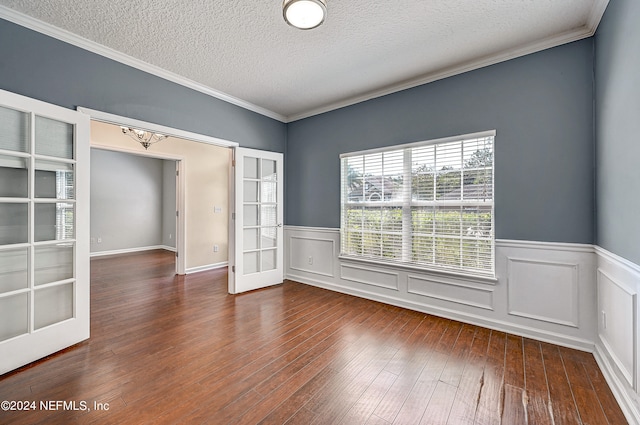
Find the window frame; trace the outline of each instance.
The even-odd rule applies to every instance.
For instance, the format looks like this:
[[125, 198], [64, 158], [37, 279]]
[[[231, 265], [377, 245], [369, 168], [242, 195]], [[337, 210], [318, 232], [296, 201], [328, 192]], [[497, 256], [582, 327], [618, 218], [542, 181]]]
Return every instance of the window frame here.
[[[468, 278], [485, 280], [495, 282], [496, 259], [495, 214], [495, 130], [480, 132], [371, 149], [340, 154], [340, 259], [403, 268], [410, 270], [425, 271]], [[410, 189], [403, 185], [401, 199], [387, 200], [380, 202], [365, 200], [353, 202], [349, 201], [345, 181], [348, 177], [348, 166], [346, 158], [395, 152], [402, 152], [403, 181], [411, 180], [417, 175], [413, 169], [414, 162], [411, 157], [411, 149], [465, 141], [491, 137], [491, 201], [479, 200], [473, 203], [463, 199], [455, 200], [438, 200], [435, 191], [433, 200], [414, 200]], [[414, 261], [412, 255], [413, 245], [413, 209], [422, 206], [432, 206], [435, 211], [444, 204], [456, 204], [461, 207], [461, 212], [464, 205], [474, 206], [479, 209], [487, 208], [491, 214], [489, 238], [485, 238], [490, 244], [490, 270], [475, 269], [442, 264], [436, 264], [435, 256], [433, 265]], [[363, 208], [378, 207], [399, 208], [402, 212], [402, 225], [400, 230], [402, 250], [401, 258], [388, 259], [381, 257], [345, 253], [346, 216], [344, 208], [350, 205], [356, 205]], [[454, 238], [462, 243], [466, 239], [462, 231]], [[438, 171], [434, 169], [434, 189]], [[460, 186], [463, 193], [465, 184], [461, 179]], [[384, 235], [386, 231], [382, 230], [374, 234]], [[433, 236], [434, 241], [438, 236], [434, 229]], [[384, 197], [384, 180], [383, 182], [382, 197]]]

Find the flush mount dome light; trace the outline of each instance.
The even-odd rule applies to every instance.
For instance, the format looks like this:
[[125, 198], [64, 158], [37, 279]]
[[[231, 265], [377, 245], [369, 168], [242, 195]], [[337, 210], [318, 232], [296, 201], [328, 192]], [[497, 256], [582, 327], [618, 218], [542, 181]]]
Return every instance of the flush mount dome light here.
[[284, 0], [283, 5], [283, 15], [286, 22], [290, 25], [297, 28], [305, 30], [316, 28], [324, 22], [327, 12], [325, 0]]

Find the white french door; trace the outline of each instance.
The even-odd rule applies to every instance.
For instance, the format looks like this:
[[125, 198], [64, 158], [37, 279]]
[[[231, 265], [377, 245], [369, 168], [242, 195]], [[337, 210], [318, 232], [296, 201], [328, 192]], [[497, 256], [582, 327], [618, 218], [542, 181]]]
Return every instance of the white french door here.
[[81, 113], [0, 90], [0, 375], [89, 338], [89, 117]]
[[283, 154], [243, 148], [235, 148], [235, 163], [233, 179], [235, 183], [235, 219], [232, 219], [231, 227], [236, 236], [230, 235], [230, 241], [235, 240], [235, 246], [230, 247], [229, 293], [239, 293], [282, 283], [283, 277]]

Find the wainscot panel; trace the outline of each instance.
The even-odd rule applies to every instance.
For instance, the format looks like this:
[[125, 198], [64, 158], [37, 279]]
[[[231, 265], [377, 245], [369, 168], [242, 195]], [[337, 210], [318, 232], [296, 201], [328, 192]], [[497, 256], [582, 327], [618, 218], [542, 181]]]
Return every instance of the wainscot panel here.
[[508, 302], [508, 312], [512, 315], [531, 318], [567, 326], [578, 327], [578, 271], [579, 265], [575, 263], [561, 263], [515, 258], [508, 257], [508, 278], [507, 282]]
[[638, 346], [639, 336], [637, 295], [640, 289], [640, 266], [626, 260], [599, 247], [594, 247], [597, 255], [598, 323], [594, 356], [630, 424], [640, 424], [640, 397], [638, 393], [639, 371], [639, 351]]
[[408, 275], [408, 293], [409, 293], [460, 304], [489, 310], [493, 310], [493, 287], [488, 288], [469, 284], [463, 284], [440, 278], [427, 278], [414, 275]]

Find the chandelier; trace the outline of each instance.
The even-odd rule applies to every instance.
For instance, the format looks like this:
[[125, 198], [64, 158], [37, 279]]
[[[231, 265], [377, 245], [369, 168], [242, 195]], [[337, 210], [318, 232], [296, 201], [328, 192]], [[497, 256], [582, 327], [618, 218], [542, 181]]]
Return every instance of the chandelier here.
[[121, 126], [122, 132], [138, 142], [146, 149], [153, 144], [163, 140], [169, 137], [169, 136], [158, 133], [154, 133], [148, 131]]

